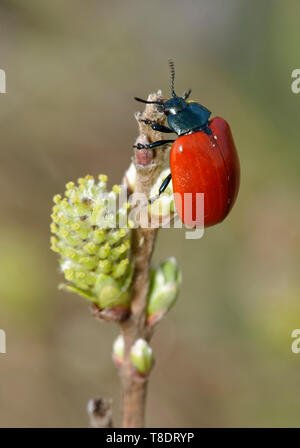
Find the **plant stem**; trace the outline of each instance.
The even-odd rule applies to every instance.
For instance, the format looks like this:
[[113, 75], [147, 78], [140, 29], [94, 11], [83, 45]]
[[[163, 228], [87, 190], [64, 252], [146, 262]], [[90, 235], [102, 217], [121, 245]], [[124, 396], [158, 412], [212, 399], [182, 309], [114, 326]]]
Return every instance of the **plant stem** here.
[[89, 400], [87, 407], [87, 411], [90, 419], [90, 427], [95, 428], [109, 428], [113, 427], [112, 416], [111, 404], [111, 400], [97, 398]]
[[[135, 263], [132, 292], [131, 311], [131, 316], [120, 325], [125, 344], [124, 359], [121, 374], [123, 401], [123, 428], [143, 427], [145, 419], [145, 406], [148, 377], [143, 377], [136, 372], [130, 361], [130, 350], [137, 339], [141, 338], [149, 340], [150, 336], [146, 323], [147, 300], [150, 278], [151, 259], [158, 229], [139, 227], [133, 230], [132, 251], [132, 257]], [[167, 151], [155, 151], [147, 149], [143, 150], [135, 150], [134, 161], [136, 172], [135, 193], [142, 193], [148, 198], [152, 187], [163, 168], [168, 157]], [[140, 130], [140, 134], [137, 141], [144, 143], [151, 143], [162, 138], [160, 133], [154, 131], [140, 120], [149, 120], [164, 124], [165, 120], [164, 114], [158, 111], [153, 104], [146, 106], [145, 111], [136, 115]], [[154, 100], [162, 96], [159, 92], [148, 98]]]
[[[130, 350], [135, 341], [140, 338], [145, 338], [146, 334], [146, 313], [147, 297], [149, 285], [149, 277], [151, 262], [151, 258], [155, 242], [157, 231], [156, 229], [143, 229], [139, 228], [134, 231], [133, 242], [133, 252], [136, 260], [135, 271], [133, 282], [131, 317], [123, 323], [122, 328], [125, 345], [125, 349], [124, 362], [122, 370], [123, 404], [123, 428], [144, 427], [145, 402], [148, 378], [140, 377], [135, 371], [130, 361]], [[140, 244], [141, 240], [144, 243]]]

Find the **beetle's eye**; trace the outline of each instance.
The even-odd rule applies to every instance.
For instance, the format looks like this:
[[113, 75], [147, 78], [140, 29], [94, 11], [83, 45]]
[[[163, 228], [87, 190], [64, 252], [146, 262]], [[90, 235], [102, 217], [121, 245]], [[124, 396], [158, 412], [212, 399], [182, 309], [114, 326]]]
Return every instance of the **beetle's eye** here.
[[165, 107], [164, 109], [164, 113], [167, 115], [169, 115], [171, 112], [171, 108], [169, 107]]

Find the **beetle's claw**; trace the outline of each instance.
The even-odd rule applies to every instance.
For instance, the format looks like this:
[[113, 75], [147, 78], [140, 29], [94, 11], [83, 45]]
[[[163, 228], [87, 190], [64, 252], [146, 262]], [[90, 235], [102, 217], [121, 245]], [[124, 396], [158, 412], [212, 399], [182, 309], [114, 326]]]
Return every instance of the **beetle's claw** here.
[[159, 194], [155, 195], [153, 198], [149, 198], [148, 201], [149, 205], [151, 205], [159, 198]]

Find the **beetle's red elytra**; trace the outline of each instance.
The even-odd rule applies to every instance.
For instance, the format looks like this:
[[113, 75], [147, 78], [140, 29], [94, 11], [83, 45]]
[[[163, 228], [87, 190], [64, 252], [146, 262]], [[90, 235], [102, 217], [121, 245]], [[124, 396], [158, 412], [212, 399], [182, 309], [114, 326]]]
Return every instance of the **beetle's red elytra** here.
[[[206, 227], [214, 225], [224, 220], [233, 206], [238, 193], [240, 180], [240, 170], [238, 156], [229, 125], [223, 118], [215, 117], [208, 123], [213, 135], [200, 131], [179, 137], [173, 144], [170, 153], [170, 163], [174, 193], [179, 193], [180, 197], [175, 194], [175, 204], [178, 215], [187, 226], [195, 227], [197, 206], [198, 208], [196, 193], [204, 193], [204, 226]], [[192, 199], [189, 204], [185, 204], [185, 193], [192, 193]]]

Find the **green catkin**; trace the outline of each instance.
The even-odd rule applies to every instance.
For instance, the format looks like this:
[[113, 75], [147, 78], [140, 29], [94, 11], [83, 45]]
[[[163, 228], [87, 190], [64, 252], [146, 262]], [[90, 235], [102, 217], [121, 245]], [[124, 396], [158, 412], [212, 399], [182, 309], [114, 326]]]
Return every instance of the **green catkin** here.
[[[122, 204], [122, 209], [113, 211], [118, 202], [118, 196], [121, 190], [119, 186], [115, 185], [111, 192], [107, 192], [107, 175], [100, 174], [96, 182], [93, 176], [88, 175], [78, 179], [77, 185], [73, 182], [67, 182], [64, 196], [58, 194], [53, 197], [54, 204], [51, 215], [52, 221], [50, 227], [52, 235], [50, 241], [52, 250], [60, 255], [59, 261], [61, 269], [67, 283], [61, 287], [77, 293], [96, 304], [101, 308], [107, 308], [120, 305], [128, 305], [130, 298], [129, 292], [132, 279], [132, 264], [130, 256], [131, 240], [131, 232], [127, 217], [124, 224], [124, 212], [129, 211], [129, 204]], [[122, 217], [122, 228], [118, 228], [119, 217]]]

